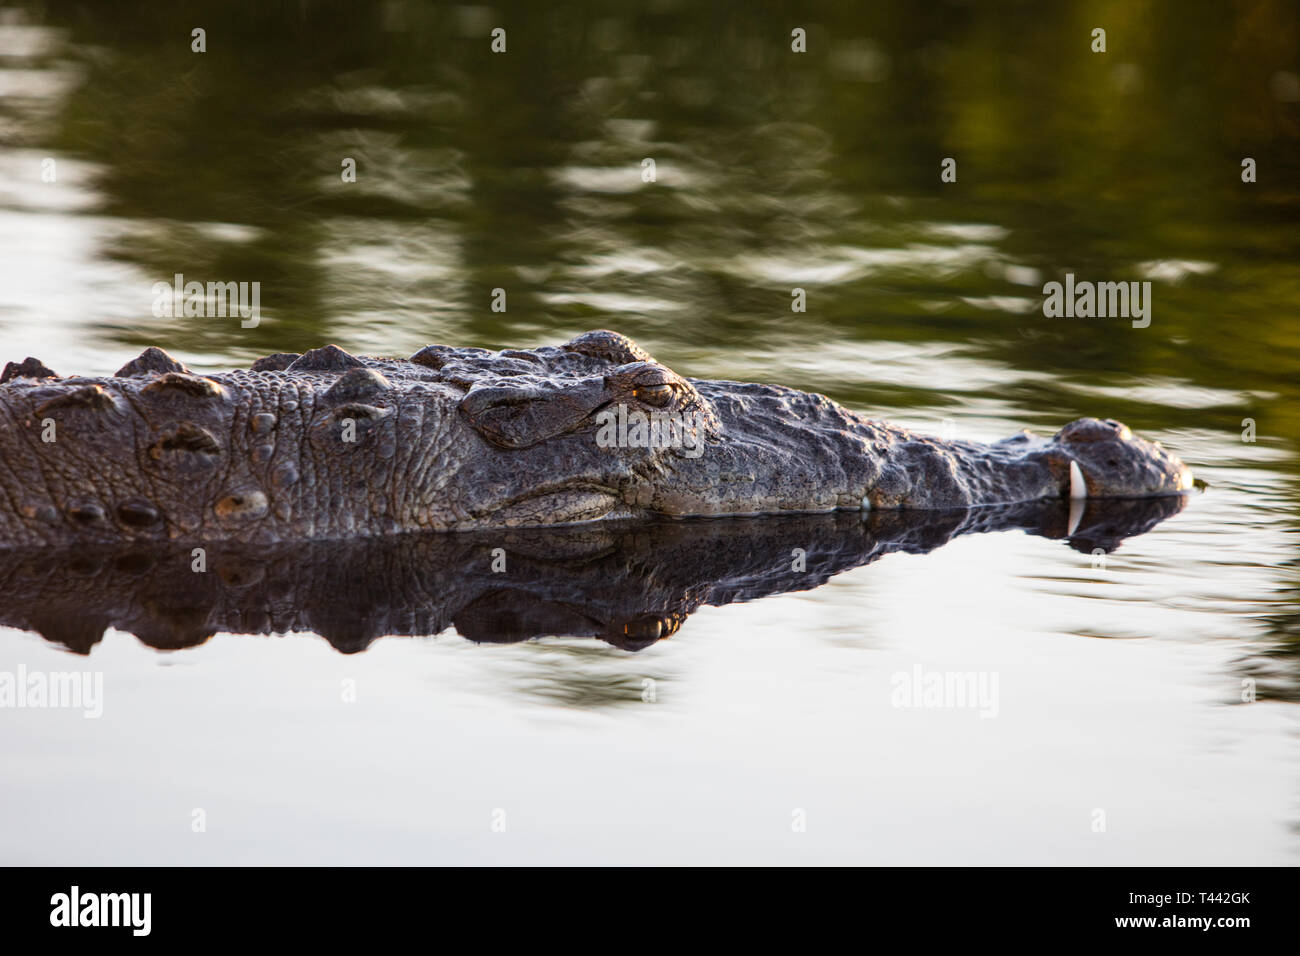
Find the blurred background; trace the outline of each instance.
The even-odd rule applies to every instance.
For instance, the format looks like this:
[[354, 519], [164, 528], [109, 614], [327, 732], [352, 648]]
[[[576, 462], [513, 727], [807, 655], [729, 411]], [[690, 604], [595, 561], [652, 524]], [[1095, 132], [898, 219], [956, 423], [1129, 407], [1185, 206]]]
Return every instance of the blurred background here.
[[[198, 370], [334, 342], [354, 352], [404, 356], [431, 342], [499, 348], [554, 343], [592, 327], [619, 329], [683, 375], [782, 382], [923, 430], [991, 440], [1025, 426], [1048, 433], [1079, 414], [1118, 418], [1178, 451], [1211, 486], [1178, 517], [1125, 546], [1102, 573], [1057, 543], [1004, 535], [966, 541], [924, 559], [898, 555], [807, 596], [770, 599], [762, 616], [731, 609], [697, 615], [674, 640], [635, 658], [555, 641], [456, 657], [461, 692], [424, 719], [455, 721], [467, 711], [528, 723], [540, 709], [605, 711], [638, 698], [647, 656], [689, 688], [676, 698], [685, 747], [725, 803], [728, 758], [766, 767], [759, 737], [705, 756], [693, 726], [730, 726], [740, 688], [688, 681], [743, 659], [770, 702], [772, 727], [806, 726], [815, 703], [836, 710], [839, 733], [854, 725], [851, 680], [950, 652], [1012, 675], [1028, 659], [1059, 668], [1068, 689], [1022, 674], [1041, 696], [994, 724], [1021, 736], [990, 745], [1005, 763], [1068, 775], [1089, 760], [1061, 742], [1089, 726], [1098, 767], [1125, 764], [1150, 826], [1112, 858], [1028, 830], [1015, 774], [962, 771], [1003, 808], [985, 847], [973, 836], [991, 817], [958, 813], [959, 834], [871, 832], [885, 859], [919, 845], [937, 859], [1102, 861], [1247, 863], [1294, 858], [1297, 677], [1300, 497], [1300, 11], [1283, 0], [860, 3], [505, 2], [482, 6], [417, 2], [48, 2], [0, 7], [0, 360], [35, 355], [59, 372], [111, 372], [146, 345], [161, 345]], [[1070, 273], [1092, 281], [1151, 281], [1152, 321], [1044, 318], [1042, 285]], [[154, 317], [152, 285], [179, 273], [200, 281], [260, 281], [262, 320]], [[843, 775], [844, 740], [832, 734], [814, 767], [831, 793], [873, 792], [907, 812], [921, 791]], [[962, 759], [913, 726], [894, 735], [929, 755], [922, 776]], [[580, 766], [605, 728], [546, 739]], [[241, 680], [238, 664], [211, 647], [190, 652], [223, 680]], [[103, 648], [148, 689], [155, 658]], [[574, 859], [600, 859], [578, 822], [567, 846]], [[528, 735], [513, 725], [497, 742], [512, 760]], [[1258, 680], [1259, 708], [1239, 708], [1242, 679]], [[684, 751], [653, 759], [633, 751], [669, 779]], [[858, 845], [841, 835], [817, 851], [827, 860]], [[1152, 739], [1173, 761], [1146, 777]], [[408, 835], [398, 835], [375, 859], [403, 859]], [[402, 657], [372, 678], [400, 680], [413, 659]], [[1182, 717], [1146, 724], [1154, 698]], [[685, 828], [678, 851], [690, 856], [706, 838]], [[848, 647], [872, 647], [885, 657], [840, 659]], [[307, 666], [282, 650], [281, 678]], [[956, 159], [957, 182], [940, 182], [943, 158]], [[506, 30], [506, 53], [491, 52], [491, 30]], [[791, 312], [792, 289], [806, 290], [807, 312]], [[787, 670], [791, 655], [807, 655], [804, 679]], [[1187, 803], [1185, 820], [1164, 817], [1173, 798]], [[807, 53], [791, 52], [793, 29], [806, 30]], [[1256, 161], [1257, 182], [1241, 181], [1245, 157]], [[1092, 52], [1094, 28], [1106, 30], [1106, 53]], [[1185, 857], [1195, 833], [1210, 857]], [[495, 288], [507, 292], [506, 312], [491, 311]], [[192, 51], [193, 29], [204, 29], [206, 53]], [[37, 853], [13, 834], [15, 856]]]

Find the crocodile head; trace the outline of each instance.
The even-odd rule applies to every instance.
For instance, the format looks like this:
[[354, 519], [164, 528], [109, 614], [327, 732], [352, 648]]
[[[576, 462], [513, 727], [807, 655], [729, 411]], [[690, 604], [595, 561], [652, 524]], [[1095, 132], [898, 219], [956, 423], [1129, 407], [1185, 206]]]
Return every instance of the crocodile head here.
[[650, 513], [683, 516], [816, 512], [861, 507], [948, 508], [1052, 497], [1139, 497], [1180, 493], [1191, 487], [1190, 471], [1159, 445], [1135, 437], [1120, 423], [1080, 418], [1049, 440], [1027, 438], [988, 445], [932, 439], [861, 417], [823, 396], [778, 386], [682, 378], [617, 332], [597, 331], [583, 334], [558, 348], [469, 355], [444, 349], [438, 369], [468, 388], [457, 409], [484, 446], [461, 462], [457, 484], [476, 523], [538, 524]]

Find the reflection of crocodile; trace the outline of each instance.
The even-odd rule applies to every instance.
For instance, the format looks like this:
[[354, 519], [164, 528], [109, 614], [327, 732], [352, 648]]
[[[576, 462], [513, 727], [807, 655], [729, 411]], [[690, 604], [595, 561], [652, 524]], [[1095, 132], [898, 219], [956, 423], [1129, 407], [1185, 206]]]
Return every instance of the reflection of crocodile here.
[[59, 378], [34, 359], [8, 365], [0, 379], [0, 545], [19, 546], [88, 541], [282, 542], [377, 535], [405, 531], [519, 527], [636, 517], [827, 512], [839, 509], [944, 509], [1052, 498], [1169, 496], [1191, 488], [1191, 475], [1178, 459], [1115, 422], [1079, 418], [1047, 441], [1025, 433], [993, 444], [937, 440], [860, 417], [822, 396], [775, 386], [682, 379], [621, 335], [602, 331], [583, 334], [560, 346], [497, 352], [430, 345], [407, 360], [356, 358], [331, 345], [299, 355], [273, 354], [242, 370], [205, 377], [194, 374], [160, 350], [151, 348], [109, 378]]
[[924, 554], [961, 534], [1016, 529], [1051, 538], [1066, 537], [1080, 552], [1108, 551], [1180, 510], [1186, 499], [1174, 497], [1076, 503], [1073, 508], [1054, 500], [956, 511], [903, 511], [637, 523], [612, 522], [562, 528], [397, 536], [377, 539], [257, 546], [226, 544], [208, 548], [206, 572], [193, 571], [191, 550], [180, 546], [84, 546], [0, 552], [0, 623], [32, 631], [86, 654], [109, 626], [129, 631], [151, 646], [172, 649], [199, 644], [218, 631], [245, 633], [314, 631], [343, 652], [360, 651], [379, 635], [433, 635], [453, 626], [472, 641], [509, 642], [545, 635], [592, 636], [633, 651], [673, 633], [695, 609], [817, 587], [834, 575], [896, 551]]

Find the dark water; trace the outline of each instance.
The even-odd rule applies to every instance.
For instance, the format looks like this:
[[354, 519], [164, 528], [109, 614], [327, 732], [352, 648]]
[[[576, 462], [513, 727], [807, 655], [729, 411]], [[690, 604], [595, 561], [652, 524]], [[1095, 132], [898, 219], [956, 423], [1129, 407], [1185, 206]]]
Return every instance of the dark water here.
[[[408, 554], [404, 568], [448, 568], [444, 589], [392, 574], [381, 594], [327, 575], [312, 585], [335, 617], [251, 618], [252, 597], [178, 622], [160, 576], [135, 567], [129, 588], [98, 564], [86, 570], [192, 638], [169, 645], [67, 614], [45, 627], [0, 632], [0, 671], [91, 669], [103, 678], [102, 717], [64, 710], [1, 709], [0, 859], [15, 862], [823, 861], [892, 862], [1291, 863], [1297, 851], [1298, 549], [1300, 409], [1300, 16], [1294, 3], [841, 4], [544, 3], [473, 7], [394, 2], [369, 6], [305, 2], [288, 4], [21, 4], [0, 14], [0, 360], [35, 355], [60, 372], [111, 372], [146, 345], [160, 344], [198, 370], [333, 342], [356, 352], [405, 355], [430, 342], [501, 347], [554, 343], [589, 328], [617, 328], [684, 375], [790, 383], [925, 431], [990, 440], [1024, 427], [1047, 432], [1082, 414], [1115, 417], [1177, 451], [1211, 488], [1102, 559], [1022, 521], [925, 548], [876, 548], [857, 528], [800, 530], [844, 558], [815, 590], [785, 588], [752, 558], [789, 553], [778, 532], [682, 544], [656, 537], [582, 544], [574, 594], [559, 602], [546, 560], [534, 569], [550, 603], [471, 592], [463, 618], [432, 613], [463, 584], [455, 557]], [[1044, 317], [1042, 285], [1069, 273], [1094, 281], [1151, 281], [1151, 320]], [[154, 317], [152, 285], [174, 277], [261, 283], [261, 320]], [[996, 707], [899, 707], [896, 678], [917, 672], [996, 677]], [[329, 554], [267, 567], [352, 567]], [[1107, 53], [1090, 51], [1092, 28], [1107, 30]], [[807, 53], [790, 51], [793, 28], [807, 30]], [[506, 53], [490, 51], [492, 28], [506, 29]], [[940, 181], [943, 158], [956, 159], [957, 182]], [[638, 647], [608, 637], [631, 622]], [[1255, 160], [1258, 181], [1242, 183], [1242, 158]]]

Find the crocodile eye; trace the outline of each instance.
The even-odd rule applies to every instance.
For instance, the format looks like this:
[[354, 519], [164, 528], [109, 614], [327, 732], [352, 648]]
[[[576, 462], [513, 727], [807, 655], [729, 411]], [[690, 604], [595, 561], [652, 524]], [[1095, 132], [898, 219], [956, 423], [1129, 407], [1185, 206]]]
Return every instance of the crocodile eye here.
[[649, 405], [659, 407], [667, 406], [673, 397], [674, 386], [667, 384], [638, 385], [634, 390], [634, 396]]

